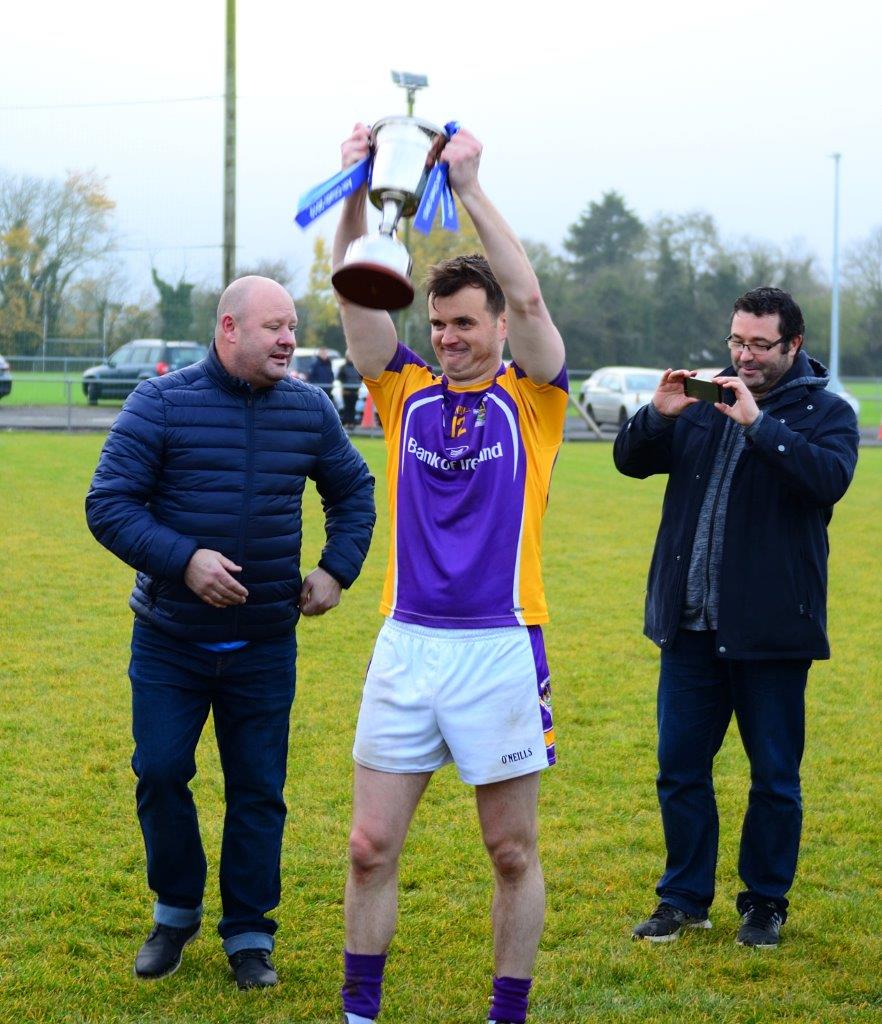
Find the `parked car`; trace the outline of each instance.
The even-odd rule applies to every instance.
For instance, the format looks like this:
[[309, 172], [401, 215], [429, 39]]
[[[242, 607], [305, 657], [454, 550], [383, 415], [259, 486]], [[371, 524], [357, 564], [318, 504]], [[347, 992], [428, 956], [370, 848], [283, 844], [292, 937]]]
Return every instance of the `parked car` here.
[[10, 363], [0, 354], [0, 398], [7, 396], [11, 392], [12, 384], [12, 378], [10, 370]]
[[[295, 350], [289, 369], [289, 374], [293, 379], [308, 380], [308, 375], [313, 362], [318, 353], [319, 348], [303, 347], [298, 346]], [[332, 386], [331, 397], [338, 409], [342, 409], [342, 391], [340, 383], [336, 379], [336, 374], [339, 368], [343, 364], [344, 360], [338, 350], [331, 348], [326, 349], [331, 361], [335, 379]]]
[[598, 369], [581, 385], [579, 402], [596, 423], [623, 424], [641, 407], [649, 402], [663, 374], [663, 369], [625, 366], [609, 366]]
[[[298, 345], [295, 350], [289, 370], [290, 375], [297, 379], [306, 380], [313, 361], [319, 352], [319, 348], [302, 347]], [[343, 358], [337, 349], [327, 348], [326, 350], [331, 360], [335, 372], [342, 363]]]
[[207, 355], [208, 349], [205, 345], [192, 341], [167, 341], [160, 339], [136, 339], [122, 346], [110, 356], [107, 362], [85, 370], [83, 374], [82, 389], [90, 404], [96, 404], [100, 398], [126, 398], [140, 381], [176, 370], [200, 361]]
[[837, 387], [830, 387], [831, 392], [837, 395], [847, 402], [852, 409], [859, 421], [860, 418], [860, 402], [857, 397], [847, 390], [840, 380]]

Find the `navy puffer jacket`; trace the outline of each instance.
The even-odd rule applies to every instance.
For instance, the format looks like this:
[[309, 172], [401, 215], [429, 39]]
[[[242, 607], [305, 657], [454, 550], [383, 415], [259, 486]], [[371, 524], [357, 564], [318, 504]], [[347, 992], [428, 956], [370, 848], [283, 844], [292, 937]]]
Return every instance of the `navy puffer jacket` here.
[[[821, 659], [829, 657], [826, 623], [828, 528], [833, 505], [847, 492], [856, 464], [859, 436], [854, 413], [844, 400], [825, 390], [830, 376], [822, 365], [801, 351], [786, 375], [760, 406], [764, 414], [753, 437], [748, 437], [733, 472], [725, 522], [720, 573], [717, 651], [721, 657], [739, 659]], [[659, 435], [647, 429], [648, 407], [643, 407], [621, 428], [613, 449], [616, 466], [624, 475], [640, 478], [663, 472], [669, 476], [647, 587], [645, 634], [663, 649], [673, 642], [680, 619], [697, 520], [726, 418], [708, 402], [693, 403]], [[735, 375], [731, 366], [723, 374]]]
[[[373, 480], [362, 457], [350, 443], [329, 398], [310, 384], [286, 378], [270, 388], [256, 390], [225, 371], [213, 347], [203, 362], [140, 384], [126, 402], [107, 438], [86, 501], [87, 523], [98, 541], [138, 571], [129, 604], [138, 616], [170, 635], [199, 642], [264, 639], [290, 632], [299, 617], [302, 496], [307, 476], [314, 480], [325, 510], [326, 542], [319, 564], [347, 588], [357, 577], [367, 553], [375, 518]], [[250, 593], [244, 604], [218, 609], [202, 601], [182, 582], [187, 565], [198, 547], [217, 550], [243, 568], [236, 576]]]

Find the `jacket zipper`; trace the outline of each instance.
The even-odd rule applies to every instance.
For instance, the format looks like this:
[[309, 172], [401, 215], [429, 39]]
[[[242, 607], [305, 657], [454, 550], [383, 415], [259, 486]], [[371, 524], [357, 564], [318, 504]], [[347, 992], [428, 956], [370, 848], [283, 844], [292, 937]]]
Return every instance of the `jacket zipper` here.
[[[683, 583], [688, 573], [689, 559], [682, 557], [683, 551], [677, 556], [679, 565], [674, 589], [675, 599], [672, 605], [671, 617], [668, 622], [664, 637], [662, 637], [661, 643], [665, 644], [672, 640], [678, 628], [683, 597]], [[696, 525], [702, 501], [699, 501], [692, 527], [693, 543]], [[699, 467], [701, 475], [707, 474], [711, 460], [707, 460]]]
[[[246, 445], [245, 449], [246, 465], [246, 482], [243, 494], [243, 502], [236, 556], [236, 562], [244, 568], [245, 545], [247, 526], [253, 486], [253, 449], [254, 417], [253, 396], [249, 394], [246, 400]], [[233, 638], [238, 640], [239, 613], [240, 605], [235, 605], [234, 609], [233, 626]]]
[[710, 565], [713, 546], [716, 519], [722, 488], [725, 481], [737, 437], [736, 430], [732, 428], [731, 423], [726, 425], [730, 435], [727, 440], [727, 450], [718, 480], [710, 517], [705, 564], [705, 582], [706, 586], [704, 604], [702, 611], [702, 617], [706, 627], [710, 628], [708, 616], [711, 581], [710, 574]]

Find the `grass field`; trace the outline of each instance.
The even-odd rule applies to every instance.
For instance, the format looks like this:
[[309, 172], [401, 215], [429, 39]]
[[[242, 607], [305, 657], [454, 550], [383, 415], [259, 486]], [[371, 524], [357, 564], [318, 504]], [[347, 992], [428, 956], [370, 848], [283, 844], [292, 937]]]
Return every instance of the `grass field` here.
[[81, 374], [73, 372], [67, 375], [59, 373], [37, 372], [29, 373], [14, 371], [12, 389], [9, 395], [2, 400], [5, 405], [65, 405], [69, 402], [78, 405], [87, 405], [86, 398], [82, 391]]
[[[862, 451], [856, 479], [831, 522], [830, 628], [834, 659], [814, 666], [808, 683], [809, 722], [804, 774], [806, 820], [800, 866], [782, 946], [775, 952], [748, 951], [734, 946], [737, 841], [749, 777], [736, 732], [728, 736], [716, 768], [722, 837], [713, 929], [661, 948], [629, 941], [630, 925], [651, 909], [663, 852], [654, 788], [654, 685], [658, 654], [641, 635], [642, 595], [664, 482], [626, 480], [613, 471], [608, 444], [564, 446], [556, 472], [545, 533], [547, 586], [554, 619], [546, 635], [554, 685], [559, 764], [543, 778], [541, 843], [548, 889], [548, 912], [534, 986], [533, 1024], [591, 1022], [878, 1022], [882, 1017], [882, 889], [879, 752], [882, 680], [880, 538], [882, 450]], [[152, 985], [132, 979], [132, 959], [149, 926], [152, 897], [145, 888], [143, 850], [134, 812], [127, 665], [131, 571], [94, 543], [85, 526], [81, 504], [102, 442], [98, 436], [0, 435], [0, 623], [0, 1023], [57, 1024], [283, 1024], [336, 1022], [353, 730], [363, 669], [380, 621], [376, 608], [386, 549], [384, 513], [363, 576], [332, 615], [299, 626], [298, 694], [293, 713], [282, 899], [276, 961], [283, 983], [272, 991], [238, 993], [212, 928], [219, 915], [216, 873], [222, 811], [222, 782], [212, 736], [204, 736], [194, 785], [209, 861], [205, 930], [174, 977]], [[435, 778], [416, 819], [403, 859], [400, 928], [392, 949], [382, 1021], [454, 1024], [483, 1021], [490, 977], [489, 870], [477, 835], [471, 795], [449, 767]], [[306, 567], [313, 565], [322, 540], [318, 500], [308, 495]], [[359, 444], [379, 476], [384, 459], [379, 441]]]

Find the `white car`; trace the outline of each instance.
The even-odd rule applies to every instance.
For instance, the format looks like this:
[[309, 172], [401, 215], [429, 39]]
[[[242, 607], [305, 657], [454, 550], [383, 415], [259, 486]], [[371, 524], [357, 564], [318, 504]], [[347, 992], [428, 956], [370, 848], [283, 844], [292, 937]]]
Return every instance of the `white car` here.
[[0, 398], [4, 397], [11, 392], [12, 384], [12, 376], [10, 370], [10, 363], [0, 354]]
[[852, 409], [858, 419], [860, 418], [860, 401], [850, 392], [846, 389], [840, 380], [838, 387], [834, 386], [829, 387], [829, 390], [843, 399]]
[[[293, 355], [289, 369], [289, 376], [295, 379], [306, 380], [315, 358], [319, 352], [318, 348], [303, 347], [297, 346]], [[340, 383], [336, 379], [336, 373], [344, 361], [338, 350], [327, 347], [326, 351], [331, 360], [335, 378], [332, 386], [331, 397], [338, 409], [342, 409], [342, 391]]]
[[598, 369], [581, 386], [579, 397], [580, 404], [596, 423], [623, 424], [641, 407], [649, 402], [657, 387], [663, 373], [662, 369], [626, 366], [609, 366]]
[[[289, 369], [289, 375], [297, 379], [306, 380], [314, 359], [318, 354], [319, 348], [302, 347], [298, 345], [295, 349]], [[343, 362], [343, 358], [337, 349], [327, 348], [326, 351], [331, 360], [335, 372]]]

